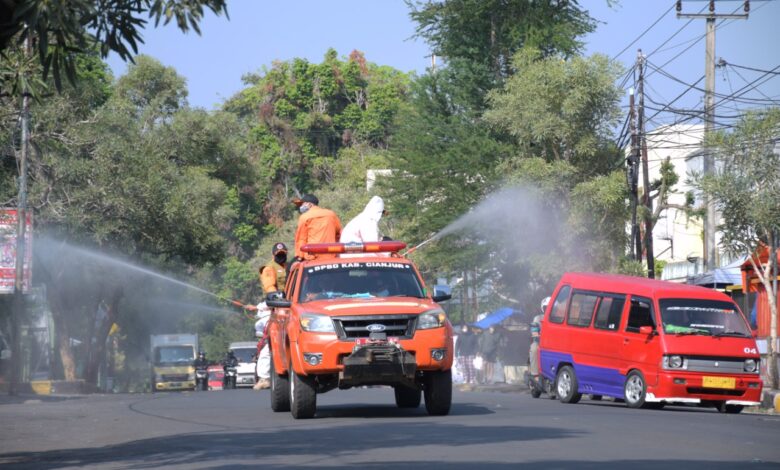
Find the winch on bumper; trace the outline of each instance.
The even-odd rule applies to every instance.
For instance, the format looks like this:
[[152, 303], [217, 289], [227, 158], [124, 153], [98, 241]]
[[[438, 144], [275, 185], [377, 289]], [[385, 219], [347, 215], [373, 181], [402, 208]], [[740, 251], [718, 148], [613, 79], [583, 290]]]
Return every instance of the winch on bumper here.
[[408, 351], [403, 350], [397, 342], [379, 341], [370, 341], [356, 345], [351, 354], [343, 358], [343, 368], [339, 374], [339, 388], [347, 388], [359, 385], [382, 385], [405, 384], [414, 387], [417, 368], [415, 355]]

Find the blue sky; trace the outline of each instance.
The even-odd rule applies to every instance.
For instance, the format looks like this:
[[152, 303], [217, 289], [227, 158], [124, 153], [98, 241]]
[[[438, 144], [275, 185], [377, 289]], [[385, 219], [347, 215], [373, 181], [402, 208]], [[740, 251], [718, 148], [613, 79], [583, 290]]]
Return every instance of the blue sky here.
[[[202, 35], [181, 33], [174, 25], [147, 29], [139, 52], [150, 55], [173, 67], [187, 79], [190, 105], [213, 109], [242, 88], [241, 75], [259, 71], [274, 61], [302, 57], [318, 63], [328, 48], [333, 47], [344, 57], [354, 49], [362, 50], [369, 61], [423, 74], [430, 63], [428, 46], [420, 40], [411, 38], [415, 27], [409, 18], [408, 9], [402, 0], [336, 0], [328, 1], [302, 0], [270, 1], [260, 0], [230, 0], [228, 6], [231, 20], [209, 14], [202, 23]], [[673, 0], [624, 0], [610, 8], [605, 0], [584, 0], [580, 2], [600, 22], [596, 31], [584, 38], [586, 54], [603, 53], [613, 57], [656, 20], [663, 17], [646, 35], [617, 58], [626, 65], [633, 63], [638, 47], [648, 54], [679, 30], [684, 29], [648, 59], [652, 63], [661, 66], [705, 33], [705, 20], [695, 20], [685, 27], [686, 19], [677, 19], [674, 10], [662, 15], [674, 4]], [[718, 27], [715, 54], [730, 63], [768, 70], [780, 65], [780, 1], [752, 0], [749, 20], [735, 20]], [[704, 39], [664, 67], [667, 72], [688, 83], [695, 81], [704, 74]], [[687, 87], [654, 73], [648, 77], [648, 93], [665, 104]], [[732, 68], [717, 70], [716, 92], [727, 94], [742, 87], [745, 83]], [[776, 76], [759, 88], [767, 96], [780, 100], [780, 76]], [[701, 92], [692, 91], [675, 104], [689, 107], [700, 106]], [[742, 1], [717, 1], [717, 13], [728, 13], [741, 8]], [[683, 12], [696, 11], [707, 6], [707, 2], [688, 0], [683, 2]], [[116, 76], [125, 72], [126, 65], [113, 55], [108, 61]], [[748, 81], [760, 75], [751, 71], [737, 70]], [[755, 91], [751, 96], [763, 97]]]

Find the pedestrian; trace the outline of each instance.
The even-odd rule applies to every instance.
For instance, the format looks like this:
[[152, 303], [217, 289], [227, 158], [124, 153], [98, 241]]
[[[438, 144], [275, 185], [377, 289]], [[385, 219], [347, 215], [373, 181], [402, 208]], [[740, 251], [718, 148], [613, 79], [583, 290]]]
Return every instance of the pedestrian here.
[[[380, 235], [378, 225], [381, 218], [386, 212], [384, 208], [384, 203], [382, 198], [378, 196], [373, 196], [369, 201], [362, 212], [348, 222], [342, 231], [339, 242], [344, 243], [353, 243], [376, 242], [382, 239]], [[342, 254], [340, 257], [366, 256], [365, 252], [358, 254]]]
[[300, 198], [293, 199], [293, 203], [297, 205], [301, 214], [299, 218], [295, 238], [295, 260], [307, 260], [336, 258], [336, 254], [325, 253], [321, 254], [304, 253], [301, 249], [305, 244], [320, 243], [335, 243], [340, 239], [342, 228], [339, 218], [333, 211], [320, 207], [318, 198], [311, 194], [306, 194]]
[[506, 384], [515, 384], [522, 383], [524, 370], [527, 364], [530, 338], [528, 329], [522, 330], [513, 327], [512, 329], [505, 329], [502, 333], [498, 351], [498, 358], [502, 365]]
[[483, 362], [483, 369], [484, 373], [483, 378], [483, 382], [487, 384], [494, 384], [495, 363], [497, 359], [497, 354], [500, 337], [496, 330], [495, 326], [491, 325], [488, 329], [484, 331], [480, 337], [479, 344], [479, 354]]
[[264, 295], [274, 292], [283, 291], [285, 286], [287, 275], [287, 246], [281, 242], [274, 244], [272, 250], [273, 259], [259, 269], [259, 277]]
[[542, 300], [540, 305], [541, 309], [541, 313], [533, 317], [530, 327], [531, 335], [531, 342], [529, 352], [529, 375], [530, 373], [532, 383], [539, 383], [539, 376], [540, 372], [539, 363], [539, 346], [541, 331], [541, 326], [543, 317], [551, 297], [547, 297]]
[[474, 366], [474, 359], [476, 355], [478, 346], [478, 337], [465, 323], [461, 328], [461, 332], [458, 336], [456, 344], [456, 356], [459, 366], [463, 372], [464, 378], [464, 382], [468, 384], [472, 384], [476, 382], [476, 372]]

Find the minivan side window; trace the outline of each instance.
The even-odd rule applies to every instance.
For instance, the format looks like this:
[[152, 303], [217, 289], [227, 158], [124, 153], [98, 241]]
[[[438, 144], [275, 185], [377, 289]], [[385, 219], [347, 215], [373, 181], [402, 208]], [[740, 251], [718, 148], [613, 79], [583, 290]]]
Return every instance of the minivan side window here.
[[571, 290], [571, 286], [563, 286], [559, 291], [557, 295], [553, 304], [552, 310], [549, 317], [549, 320], [554, 323], [562, 323], [565, 317], [567, 301]]
[[594, 326], [600, 329], [604, 329], [612, 331], [617, 331], [620, 325], [622, 313], [625, 302], [625, 297], [603, 297], [599, 305]]
[[631, 300], [628, 321], [626, 331], [635, 332], [639, 332], [640, 327], [645, 326], [649, 326], [654, 327], [652, 304], [650, 300], [644, 298], [632, 297]]
[[572, 297], [568, 313], [567, 324], [575, 326], [586, 327], [590, 325], [598, 298], [598, 296], [593, 294], [579, 293], [575, 293]]

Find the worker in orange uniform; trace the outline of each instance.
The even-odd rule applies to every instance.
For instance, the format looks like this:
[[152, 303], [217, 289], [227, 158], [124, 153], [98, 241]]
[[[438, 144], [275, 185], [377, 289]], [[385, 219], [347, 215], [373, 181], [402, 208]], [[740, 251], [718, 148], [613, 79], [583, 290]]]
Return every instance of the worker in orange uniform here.
[[269, 293], [283, 290], [285, 286], [287, 274], [286, 268], [287, 260], [287, 246], [281, 242], [274, 244], [272, 250], [273, 260], [259, 269], [259, 274], [260, 282], [262, 286], [264, 295], [268, 295]]
[[318, 243], [333, 243], [339, 240], [342, 228], [339, 218], [333, 211], [318, 206], [319, 202], [318, 198], [311, 194], [306, 194], [302, 197], [292, 200], [298, 207], [301, 214], [295, 236], [295, 255], [297, 260], [306, 260], [335, 258], [337, 254], [318, 254], [304, 253], [301, 249], [305, 244]]

